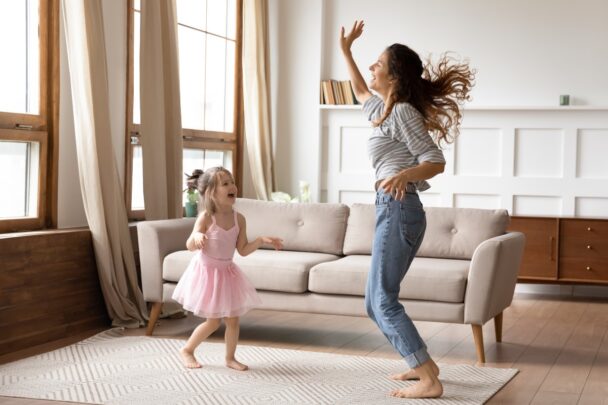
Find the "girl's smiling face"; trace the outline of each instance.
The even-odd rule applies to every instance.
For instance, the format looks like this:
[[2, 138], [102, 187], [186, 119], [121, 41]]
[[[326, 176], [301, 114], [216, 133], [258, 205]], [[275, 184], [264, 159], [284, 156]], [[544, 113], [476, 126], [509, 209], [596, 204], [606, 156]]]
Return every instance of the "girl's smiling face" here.
[[235, 184], [233, 177], [229, 174], [225, 172], [218, 172], [217, 184], [214, 193], [214, 198], [218, 205], [232, 205], [235, 203], [238, 189]]

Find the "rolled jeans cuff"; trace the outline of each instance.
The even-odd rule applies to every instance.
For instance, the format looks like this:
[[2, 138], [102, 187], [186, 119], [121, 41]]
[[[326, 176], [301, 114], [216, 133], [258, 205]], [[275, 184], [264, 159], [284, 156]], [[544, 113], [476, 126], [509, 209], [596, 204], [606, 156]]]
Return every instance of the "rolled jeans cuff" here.
[[430, 355], [429, 355], [426, 347], [422, 347], [422, 348], [415, 352], [411, 354], [405, 356], [404, 358], [406, 362], [411, 369], [419, 367], [431, 359]]

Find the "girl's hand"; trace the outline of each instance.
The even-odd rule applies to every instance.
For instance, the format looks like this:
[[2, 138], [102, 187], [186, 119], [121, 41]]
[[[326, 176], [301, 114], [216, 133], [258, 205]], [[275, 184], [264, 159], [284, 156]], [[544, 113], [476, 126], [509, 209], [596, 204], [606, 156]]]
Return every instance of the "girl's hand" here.
[[193, 237], [194, 243], [196, 248], [201, 250], [205, 247], [206, 239], [208, 239], [207, 235], [201, 232], [196, 232]]
[[397, 174], [383, 180], [380, 186], [385, 192], [390, 194], [394, 196], [395, 200], [401, 200], [405, 197], [406, 191], [406, 186], [408, 182], [408, 179], [406, 175], [402, 173]]
[[276, 250], [279, 250], [283, 248], [282, 239], [274, 237], [261, 237], [261, 240], [263, 244], [269, 244], [273, 246]]
[[344, 54], [345, 53], [349, 53], [354, 40], [361, 36], [363, 30], [364, 24], [363, 20], [359, 21], [356, 20], [354, 23], [352, 28], [348, 35], [345, 36], [345, 28], [341, 26], [340, 35], [340, 46]]

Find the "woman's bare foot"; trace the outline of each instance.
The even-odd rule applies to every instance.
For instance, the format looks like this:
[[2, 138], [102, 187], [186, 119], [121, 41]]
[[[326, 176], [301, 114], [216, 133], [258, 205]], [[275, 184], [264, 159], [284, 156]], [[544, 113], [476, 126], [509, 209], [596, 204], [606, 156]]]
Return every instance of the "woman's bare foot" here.
[[239, 362], [235, 359], [229, 359], [231, 360], [226, 360], [226, 366], [229, 368], [239, 371], [244, 371], [248, 370], [248, 366], [243, 364]]
[[443, 393], [443, 388], [441, 384], [438, 379], [433, 380], [429, 380], [421, 381], [410, 387], [400, 389], [392, 391], [390, 395], [394, 397], [405, 398], [436, 398], [440, 397]]
[[183, 363], [186, 368], [202, 368], [201, 364], [197, 361], [193, 353], [189, 351], [184, 348], [183, 348], [179, 350], [179, 352]]
[[390, 395], [395, 397], [406, 398], [435, 398], [440, 397], [443, 393], [443, 387], [437, 376], [436, 371], [438, 372], [438, 368], [432, 359], [431, 359], [415, 369], [415, 371], [418, 376], [420, 381], [412, 386], [392, 391]]
[[[406, 381], [409, 380], [419, 380], [420, 376], [417, 369], [411, 369], [402, 373], [391, 375], [390, 378], [394, 380]], [[435, 376], [439, 376], [440, 372], [439, 368], [435, 362], [431, 358], [431, 368]]]

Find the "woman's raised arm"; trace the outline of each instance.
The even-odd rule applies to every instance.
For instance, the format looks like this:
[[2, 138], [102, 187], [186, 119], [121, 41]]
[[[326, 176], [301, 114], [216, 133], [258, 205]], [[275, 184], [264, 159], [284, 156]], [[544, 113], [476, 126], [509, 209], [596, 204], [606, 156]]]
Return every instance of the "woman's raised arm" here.
[[361, 21], [355, 21], [350, 32], [345, 37], [345, 28], [341, 26], [340, 35], [340, 46], [346, 62], [351, 82], [356, 99], [361, 103], [364, 103], [372, 95], [352, 56], [351, 48], [353, 41], [362, 35], [364, 23], [361, 19]]

